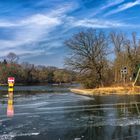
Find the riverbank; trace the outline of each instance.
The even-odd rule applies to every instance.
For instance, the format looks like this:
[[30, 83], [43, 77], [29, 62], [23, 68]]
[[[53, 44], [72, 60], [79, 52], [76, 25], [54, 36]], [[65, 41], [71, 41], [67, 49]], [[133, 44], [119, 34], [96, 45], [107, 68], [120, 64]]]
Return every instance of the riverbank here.
[[91, 96], [96, 95], [112, 95], [110, 94], [119, 95], [128, 95], [139, 94], [140, 96], [140, 86], [130, 87], [126, 86], [128, 87], [106, 87], [102, 88], [88, 89], [84, 89], [80, 88], [82, 89], [78, 88], [80, 89], [76, 88], [71, 88], [71, 90], [70, 88], [71, 92], [78, 94]]

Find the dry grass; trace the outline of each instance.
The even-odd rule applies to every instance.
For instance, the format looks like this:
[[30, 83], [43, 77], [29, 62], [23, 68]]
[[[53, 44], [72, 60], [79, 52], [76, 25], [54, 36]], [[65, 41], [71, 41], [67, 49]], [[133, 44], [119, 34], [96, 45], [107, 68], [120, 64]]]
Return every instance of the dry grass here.
[[70, 89], [71, 91], [78, 94], [89, 95], [108, 95], [112, 94], [123, 95], [127, 95], [140, 94], [140, 86], [136, 86], [134, 87], [130, 86], [126, 86], [122, 87], [120, 86], [118, 87], [105, 87], [101, 88], [89, 89]]

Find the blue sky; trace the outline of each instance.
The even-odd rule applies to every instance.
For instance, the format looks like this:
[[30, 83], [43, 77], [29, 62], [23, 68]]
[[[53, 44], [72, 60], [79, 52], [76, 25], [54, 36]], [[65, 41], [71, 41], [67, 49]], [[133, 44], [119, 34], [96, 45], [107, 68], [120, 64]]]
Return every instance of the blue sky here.
[[41, 65], [63, 67], [64, 58], [69, 54], [68, 48], [63, 44], [64, 40], [68, 39], [76, 32], [90, 28], [99, 29], [107, 31], [117, 30], [118, 31], [123, 31], [129, 34], [133, 31], [137, 31], [138, 35], [140, 30], [140, 0], [0, 0], [0, 58], [2, 58], [8, 54], [9, 52], [13, 52], [19, 55], [21, 63], [23, 61]]

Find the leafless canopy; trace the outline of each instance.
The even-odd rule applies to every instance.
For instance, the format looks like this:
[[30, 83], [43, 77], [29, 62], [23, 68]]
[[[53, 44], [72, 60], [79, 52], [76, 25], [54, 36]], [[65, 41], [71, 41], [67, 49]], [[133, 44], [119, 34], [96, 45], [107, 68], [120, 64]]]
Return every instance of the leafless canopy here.
[[8, 62], [13, 63], [17, 62], [19, 58], [15, 53], [11, 52], [6, 56]]
[[75, 35], [69, 40], [68, 39], [65, 43], [70, 49], [72, 51], [71, 56], [66, 59], [66, 65], [70, 66], [71, 68], [75, 70], [79, 70], [82, 73], [92, 72], [98, 79], [100, 85], [103, 77], [103, 70], [105, 66], [106, 62], [106, 57], [108, 53], [108, 48], [107, 50], [108, 44], [108, 40], [106, 36], [103, 32], [99, 31], [98, 33], [96, 30], [89, 30], [85, 32], [81, 32]]

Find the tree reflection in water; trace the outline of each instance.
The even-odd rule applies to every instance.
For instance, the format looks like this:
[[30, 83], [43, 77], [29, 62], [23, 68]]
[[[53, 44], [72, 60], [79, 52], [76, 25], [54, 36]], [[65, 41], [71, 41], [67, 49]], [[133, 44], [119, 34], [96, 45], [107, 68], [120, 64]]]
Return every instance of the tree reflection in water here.
[[[139, 139], [140, 133], [138, 132], [140, 123], [140, 102], [135, 101], [131, 101], [128, 103], [124, 103], [110, 104], [100, 104], [100, 107], [93, 108], [93, 112], [89, 114], [89, 118], [87, 122], [87, 124], [85, 128], [85, 132], [83, 134], [86, 140], [93, 140], [94, 138], [98, 140], [123, 140], [128, 139], [130, 140]], [[96, 110], [95, 112], [94, 114], [94, 110]]]

